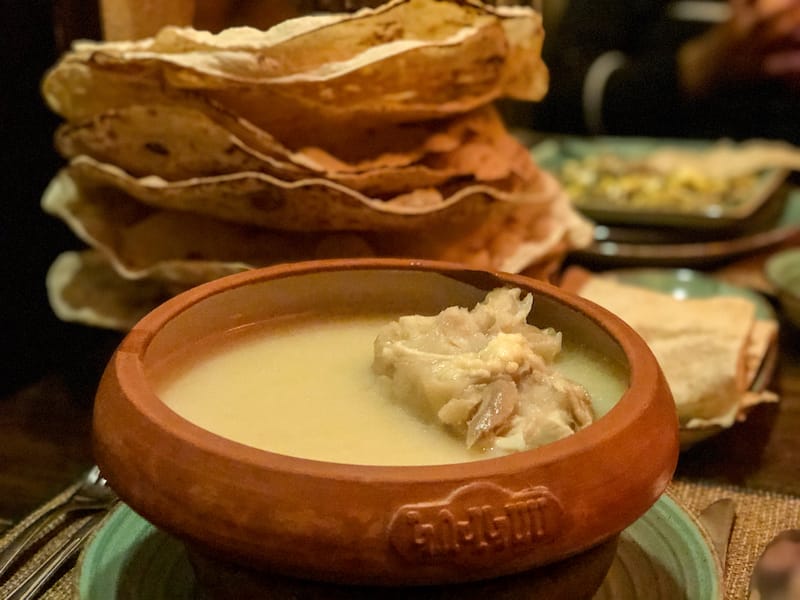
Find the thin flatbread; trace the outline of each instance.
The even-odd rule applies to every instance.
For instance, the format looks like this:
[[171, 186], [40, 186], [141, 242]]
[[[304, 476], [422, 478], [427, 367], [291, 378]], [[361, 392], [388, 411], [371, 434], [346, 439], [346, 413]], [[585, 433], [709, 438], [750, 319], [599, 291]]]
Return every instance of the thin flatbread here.
[[495, 210], [512, 212], [523, 206], [547, 204], [561, 191], [558, 183], [543, 171], [538, 171], [533, 181], [514, 181], [509, 189], [480, 183], [458, 188], [451, 194], [448, 189], [426, 188], [416, 189], [387, 200], [370, 198], [353, 189], [323, 178], [313, 178], [294, 181], [285, 181], [263, 173], [247, 172], [170, 182], [154, 176], [136, 178], [114, 165], [98, 162], [86, 156], [77, 156], [67, 167], [72, 178], [86, 186], [114, 188], [144, 203], [155, 207], [201, 214], [237, 223], [291, 231], [406, 231], [434, 227], [458, 227], [463, 221], [473, 221]]
[[766, 391], [752, 392], [751, 388], [756, 372], [776, 334], [775, 322], [757, 322], [753, 303], [744, 298], [723, 296], [693, 299], [677, 299], [670, 295], [615, 281], [613, 276], [595, 276], [579, 269], [570, 269], [562, 283], [564, 287], [612, 311], [635, 329], [649, 345], [664, 372], [671, 389], [682, 426], [689, 428], [716, 425], [728, 428], [741, 414], [745, 404], [752, 405], [754, 392], [762, 401], [774, 399], [774, 395]]
[[[152, 40], [123, 43], [81, 43], [63, 57], [43, 80], [43, 93], [51, 108], [71, 121], [84, 120], [111, 108], [199, 96], [215, 101], [293, 147], [322, 146], [322, 140], [339, 137], [343, 127], [364, 132], [395, 123], [441, 119], [473, 110], [505, 95], [533, 100], [541, 98], [547, 90], [547, 75], [539, 51], [542, 35], [540, 15], [532, 10], [503, 11], [474, 3], [444, 3], [431, 0], [399, 0], [380, 10], [405, 12], [394, 28], [374, 30], [365, 49], [348, 58], [325, 63], [326, 52], [322, 51], [299, 72], [279, 49], [298, 40], [315, 47], [314, 36], [276, 36], [273, 30], [261, 33], [250, 30], [233, 29], [214, 36], [169, 27]], [[465, 12], [470, 18], [452, 28], [432, 19], [434, 33], [426, 32], [427, 38], [403, 39], [402, 34], [429, 10], [440, 11], [444, 8]], [[351, 44], [359, 45], [348, 27], [338, 36], [331, 36], [337, 58]], [[520, 32], [532, 33], [539, 41], [532, 42]], [[369, 19], [369, 13], [353, 20]], [[345, 28], [347, 17], [337, 24]]]
[[58, 256], [49, 269], [46, 278], [46, 287], [51, 308], [58, 318], [64, 321], [126, 332], [146, 314], [161, 303], [182, 290], [174, 285], [153, 279], [128, 280], [120, 276], [106, 259], [99, 252], [89, 250], [80, 252], [65, 252]]
[[114, 188], [89, 186], [73, 179], [68, 171], [61, 171], [51, 182], [43, 195], [42, 206], [46, 212], [64, 221], [81, 240], [102, 253], [120, 275], [129, 279], [156, 278], [185, 285], [192, 285], [249, 268], [282, 262], [320, 258], [340, 258], [364, 256], [388, 256], [447, 260], [487, 269], [526, 273], [532, 276], [546, 276], [559, 264], [567, 248], [589, 243], [592, 235], [592, 226], [574, 212], [563, 193], [552, 201], [510, 213], [496, 211], [457, 227], [421, 229], [409, 232], [322, 232], [318, 233], [279, 231], [221, 221], [207, 216], [155, 208], [141, 203]]
[[[388, 198], [420, 189], [439, 187], [447, 184], [452, 191], [473, 182], [496, 182], [500, 186], [510, 187], [514, 178], [536, 177], [536, 169], [527, 150], [508, 133], [495, 109], [486, 107], [463, 116], [430, 133], [426, 139], [413, 142], [405, 159], [394, 160], [402, 155], [405, 144], [399, 139], [391, 158], [384, 151], [367, 170], [362, 162], [360, 171], [312, 148], [295, 154], [275, 143], [266, 153], [251, 146], [199, 109], [173, 104], [133, 106], [110, 110], [80, 124], [65, 123], [56, 131], [55, 144], [62, 156], [69, 159], [85, 154], [99, 162], [111, 163], [135, 177], [156, 176], [168, 181], [177, 181], [199, 177], [249, 172], [262, 173], [287, 181], [322, 177], [371, 197]], [[408, 132], [416, 138], [417, 131]]]

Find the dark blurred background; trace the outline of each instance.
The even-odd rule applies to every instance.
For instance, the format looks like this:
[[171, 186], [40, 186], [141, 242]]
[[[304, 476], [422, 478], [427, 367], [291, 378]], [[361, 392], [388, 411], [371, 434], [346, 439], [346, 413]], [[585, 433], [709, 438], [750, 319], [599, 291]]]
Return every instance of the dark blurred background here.
[[40, 95], [39, 83], [46, 69], [54, 63], [61, 50], [75, 37], [95, 37], [99, 35], [98, 17], [91, 1], [1, 0], [3, 18], [0, 39], [0, 125], [2, 132], [0, 151], [0, 262], [2, 266], [2, 295], [0, 301], [2, 352], [0, 390], [7, 392], [29, 383], [56, 364], [64, 364], [81, 370], [80, 353], [95, 334], [85, 327], [62, 323], [53, 314], [48, 304], [44, 277], [50, 264], [60, 252], [81, 245], [63, 224], [42, 212], [39, 206], [40, 197], [49, 180], [63, 162], [53, 150], [52, 135], [60, 119], [47, 109]]

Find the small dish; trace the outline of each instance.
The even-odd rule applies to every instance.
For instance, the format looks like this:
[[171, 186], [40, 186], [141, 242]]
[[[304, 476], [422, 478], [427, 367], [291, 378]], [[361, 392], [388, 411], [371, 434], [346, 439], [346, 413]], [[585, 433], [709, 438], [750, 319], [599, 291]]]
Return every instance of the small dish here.
[[[665, 493], [649, 511], [621, 534], [616, 556], [607, 577], [595, 596], [595, 600], [625, 600], [629, 599], [670, 600], [678, 596], [690, 600], [710, 600], [722, 598], [722, 567], [705, 532], [692, 515], [670, 496]], [[189, 600], [197, 597], [198, 587], [186, 550], [181, 542], [156, 528], [124, 504], [112, 512], [81, 555], [76, 580], [76, 595], [81, 600], [113, 600], [124, 597], [128, 600]]]
[[[601, 224], [703, 229], [729, 228], [741, 224], [763, 206], [786, 179], [788, 172], [784, 169], [767, 169], [731, 188], [726, 188], [726, 180], [710, 178], [706, 181], [697, 181], [701, 174], [693, 170], [685, 173], [680, 169], [671, 169], [668, 176], [647, 167], [643, 161], [648, 154], [665, 149], [701, 151], [714, 149], [714, 143], [697, 140], [662, 140], [651, 138], [626, 137], [566, 138], [558, 140], [548, 140], [533, 148], [532, 152], [538, 163], [558, 177], [568, 189], [575, 188], [571, 194], [574, 203], [586, 216]], [[665, 196], [660, 203], [642, 194], [652, 193], [654, 186]], [[705, 199], [696, 206], [681, 205], [694, 194]], [[618, 192], [629, 198], [630, 202], [621, 199], [616, 201], [603, 192]], [[595, 189], [595, 185], [602, 188], [603, 193]], [[641, 185], [636, 184], [637, 178], [642, 179]], [[701, 193], [703, 186], [709, 187]]]
[[[777, 317], [771, 305], [764, 296], [752, 290], [727, 283], [721, 280], [691, 269], [630, 268], [606, 271], [605, 275], [613, 278], [621, 283], [628, 284], [667, 294], [680, 299], [696, 299], [723, 296], [744, 298], [754, 305], [756, 320], [776, 323]], [[777, 364], [778, 348], [775, 335], [772, 337], [761, 361], [751, 376], [749, 391], [756, 393], [764, 392], [771, 381]], [[693, 427], [680, 427], [679, 432], [681, 450], [686, 451], [698, 443], [722, 432], [726, 428], [716, 424], [706, 424]], [[744, 420], [748, 410], [754, 405], [750, 403], [740, 407], [738, 421]], [[568, 289], [574, 285], [574, 280], [567, 285]]]
[[[615, 275], [620, 281], [667, 293], [680, 298], [706, 298], [714, 296], [731, 296], [744, 298], [754, 304], [756, 319], [776, 321], [777, 317], [770, 303], [760, 294], [749, 289], [729, 284], [718, 279], [690, 269], [630, 269], [616, 271]], [[778, 348], [776, 343], [771, 343], [751, 383], [750, 390], [754, 392], [760, 392], [767, 389], [777, 365]], [[679, 433], [682, 451], [688, 450], [695, 445], [722, 432], [724, 428], [718, 425], [706, 425], [691, 428], [681, 427]], [[746, 415], [742, 413], [741, 420]]]
[[765, 276], [774, 289], [782, 310], [789, 321], [797, 327], [800, 327], [800, 247], [777, 252], [767, 260], [764, 267]]

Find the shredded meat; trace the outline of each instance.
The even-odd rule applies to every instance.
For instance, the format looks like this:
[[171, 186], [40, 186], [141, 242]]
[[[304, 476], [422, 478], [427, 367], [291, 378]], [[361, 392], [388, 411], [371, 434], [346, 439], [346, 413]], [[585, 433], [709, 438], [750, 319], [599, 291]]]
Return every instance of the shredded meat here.
[[532, 448], [562, 438], [591, 423], [594, 418], [589, 396], [583, 387], [563, 377], [552, 365], [561, 348], [561, 334], [551, 329], [541, 329], [526, 322], [533, 305], [532, 295], [522, 298], [520, 289], [500, 288], [489, 292], [485, 299], [471, 310], [461, 307], [450, 307], [435, 316], [405, 316], [387, 326], [376, 339], [373, 368], [377, 373], [390, 379], [393, 396], [427, 418], [438, 420], [463, 436], [468, 447], [475, 445], [512, 450]]

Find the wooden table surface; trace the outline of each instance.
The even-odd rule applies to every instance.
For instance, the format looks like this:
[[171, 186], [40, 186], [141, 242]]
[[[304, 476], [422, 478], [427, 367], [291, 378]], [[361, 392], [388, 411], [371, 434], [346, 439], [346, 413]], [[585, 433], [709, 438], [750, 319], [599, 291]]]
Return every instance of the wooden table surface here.
[[93, 464], [90, 439], [93, 398], [95, 389], [103, 368], [122, 336], [116, 333], [91, 330], [82, 334], [80, 345], [64, 353], [64, 360], [53, 365], [37, 379], [5, 394], [0, 400], [0, 510], [0, 519], [17, 520], [66, 487]]
[[[92, 464], [90, 435], [93, 394], [102, 369], [121, 338], [118, 334], [98, 330], [85, 336], [80, 348], [71, 352], [69, 358], [44, 373], [39, 379], [0, 398], [0, 518], [13, 521], [19, 519], [65, 487]], [[780, 337], [780, 358], [771, 388], [781, 396], [780, 403], [757, 406], [747, 420], [682, 454], [676, 476], [684, 478], [734, 484], [750, 488], [783, 492], [800, 495], [800, 346], [797, 330], [782, 321]]]

